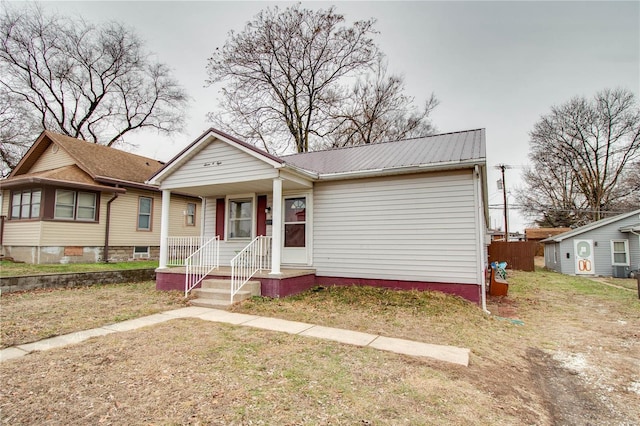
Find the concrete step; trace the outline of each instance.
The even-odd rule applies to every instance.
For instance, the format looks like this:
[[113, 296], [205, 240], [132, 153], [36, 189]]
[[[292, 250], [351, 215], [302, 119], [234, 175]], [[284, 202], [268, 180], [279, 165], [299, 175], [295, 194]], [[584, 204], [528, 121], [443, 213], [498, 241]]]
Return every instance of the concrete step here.
[[227, 309], [231, 304], [230, 299], [224, 300], [203, 299], [197, 298], [199, 299], [193, 299], [188, 303], [192, 306], [195, 306], [208, 308], [219, 309]]
[[[206, 279], [202, 281], [201, 286], [202, 289], [217, 289], [229, 291], [231, 287], [231, 283], [229, 279]], [[242, 288], [243, 291], [249, 291], [252, 295], [259, 296], [261, 293], [261, 286], [260, 281], [256, 280], [249, 280]]]
[[[230, 300], [230, 290], [214, 289], [204, 288], [206, 289], [198, 288], [192, 291], [193, 295], [200, 299], [215, 300]], [[249, 291], [241, 290], [234, 295], [234, 302], [241, 301], [249, 298], [254, 295]]]

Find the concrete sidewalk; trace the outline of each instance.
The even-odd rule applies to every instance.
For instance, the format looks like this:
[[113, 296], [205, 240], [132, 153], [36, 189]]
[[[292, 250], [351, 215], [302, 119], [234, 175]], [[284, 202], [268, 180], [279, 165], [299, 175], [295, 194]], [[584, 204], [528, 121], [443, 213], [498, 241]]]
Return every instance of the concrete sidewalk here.
[[93, 337], [101, 336], [117, 332], [128, 331], [164, 322], [178, 318], [197, 318], [203, 320], [257, 328], [314, 338], [326, 339], [346, 344], [373, 348], [413, 356], [429, 358], [465, 366], [469, 364], [469, 349], [450, 346], [436, 345], [401, 339], [386, 337], [377, 335], [274, 318], [249, 315], [202, 307], [187, 307], [109, 325], [94, 329], [72, 333], [0, 350], [0, 362], [21, 357], [32, 352], [47, 350], [78, 343]]

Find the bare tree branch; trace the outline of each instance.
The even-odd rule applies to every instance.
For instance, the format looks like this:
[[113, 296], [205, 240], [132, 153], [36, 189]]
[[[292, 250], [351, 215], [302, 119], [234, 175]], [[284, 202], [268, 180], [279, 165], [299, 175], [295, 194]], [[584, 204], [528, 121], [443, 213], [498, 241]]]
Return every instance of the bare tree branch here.
[[97, 143], [112, 145], [122, 140], [127, 133], [143, 128], [152, 128], [167, 134], [180, 130], [184, 122], [184, 112], [187, 102], [186, 93], [173, 78], [167, 66], [156, 62], [144, 49], [141, 41], [131, 30], [118, 23], [94, 25], [81, 20], [46, 14], [37, 6], [29, 6], [22, 9], [7, 7], [0, 14], [0, 85], [11, 100], [10, 113], [15, 114], [16, 109], [28, 111], [30, 119], [35, 125], [31, 126], [31, 142], [44, 128]]
[[[231, 32], [224, 46], [214, 52], [208, 63], [209, 84], [224, 82], [218, 112], [208, 114], [216, 126], [274, 152], [283, 152], [292, 147], [298, 152], [305, 152], [327, 144], [344, 145], [348, 133], [358, 134], [357, 126], [368, 126], [368, 130], [361, 129], [359, 143], [379, 141], [392, 133], [390, 129], [396, 128], [395, 137], [427, 130], [426, 115], [436, 103], [434, 98], [424, 112], [413, 110], [408, 106], [412, 99], [401, 94], [403, 87], [402, 79], [398, 77], [377, 80], [361, 79], [354, 90], [360, 90], [360, 96], [354, 96], [348, 83], [373, 70], [381, 54], [371, 38], [375, 33], [373, 20], [359, 21], [344, 27], [344, 17], [331, 8], [317, 11], [308, 10], [296, 5], [282, 10], [277, 8], [263, 10], [239, 33]], [[378, 83], [391, 85], [385, 89], [392, 99], [382, 99], [383, 94], [379, 94], [377, 100], [384, 102], [383, 112], [373, 111], [376, 115], [373, 120], [365, 120], [359, 109], [370, 108], [363, 102], [369, 102], [374, 94], [365, 86]], [[382, 117], [395, 121], [381, 126]], [[357, 100], [363, 103], [355, 106]]]
[[[547, 218], [555, 216], [553, 212], [570, 212], [559, 216], [568, 221], [564, 226], [574, 225], [601, 219], [609, 211], [617, 211], [638, 207], [639, 195], [633, 190], [638, 188], [638, 161], [640, 157], [640, 109], [633, 93], [623, 89], [606, 89], [596, 94], [593, 99], [575, 98], [558, 107], [553, 107], [550, 114], [543, 116], [531, 132], [531, 157], [534, 168], [526, 173], [526, 188], [519, 200], [534, 216]], [[543, 194], [543, 190], [551, 187], [556, 189]], [[561, 187], [571, 191], [559, 194]]]

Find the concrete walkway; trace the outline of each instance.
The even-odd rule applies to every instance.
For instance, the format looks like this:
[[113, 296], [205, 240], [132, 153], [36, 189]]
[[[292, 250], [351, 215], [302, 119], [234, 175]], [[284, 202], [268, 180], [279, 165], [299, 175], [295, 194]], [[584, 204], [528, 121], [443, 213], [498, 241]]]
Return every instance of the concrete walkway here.
[[429, 358], [465, 366], [469, 364], [469, 349], [450, 346], [436, 345], [401, 339], [386, 337], [377, 335], [274, 318], [249, 315], [202, 307], [188, 307], [121, 322], [94, 329], [72, 333], [0, 350], [0, 362], [21, 357], [32, 352], [47, 350], [79, 343], [92, 337], [101, 336], [117, 332], [128, 331], [164, 322], [178, 318], [197, 318], [203, 320], [257, 328], [314, 338], [326, 339], [346, 344], [373, 348], [413, 356]]

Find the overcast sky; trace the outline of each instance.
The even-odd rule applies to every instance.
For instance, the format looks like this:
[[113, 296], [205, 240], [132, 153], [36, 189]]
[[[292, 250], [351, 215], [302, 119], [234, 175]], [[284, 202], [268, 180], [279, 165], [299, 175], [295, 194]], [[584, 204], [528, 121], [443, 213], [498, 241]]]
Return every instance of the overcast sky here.
[[[489, 205], [502, 206], [502, 195], [495, 185], [500, 173], [493, 167], [501, 162], [515, 167], [506, 173], [508, 191], [515, 193], [520, 182], [521, 166], [528, 164], [528, 134], [537, 120], [553, 106], [563, 103], [575, 96], [590, 96], [605, 88], [622, 87], [640, 96], [640, 1], [576, 2], [337, 2], [302, 2], [304, 7], [315, 9], [334, 6], [348, 21], [376, 18], [376, 41], [389, 58], [389, 71], [405, 76], [406, 93], [414, 97], [419, 106], [433, 91], [440, 102], [432, 117], [439, 133], [486, 127], [489, 180]], [[223, 45], [230, 30], [240, 31], [261, 9], [276, 4], [285, 7], [294, 2], [45, 2], [44, 7], [65, 14], [78, 15], [92, 22], [116, 20], [132, 26], [159, 60], [173, 68], [176, 77], [188, 91], [192, 101], [185, 133], [168, 138], [145, 134], [132, 134], [126, 139], [137, 146], [134, 152], [167, 161], [210, 126], [204, 115], [216, 108], [218, 87], [205, 87], [207, 58], [215, 48]], [[516, 210], [510, 210], [510, 231], [523, 230], [527, 223]], [[502, 210], [491, 208], [491, 225], [502, 229]]]

